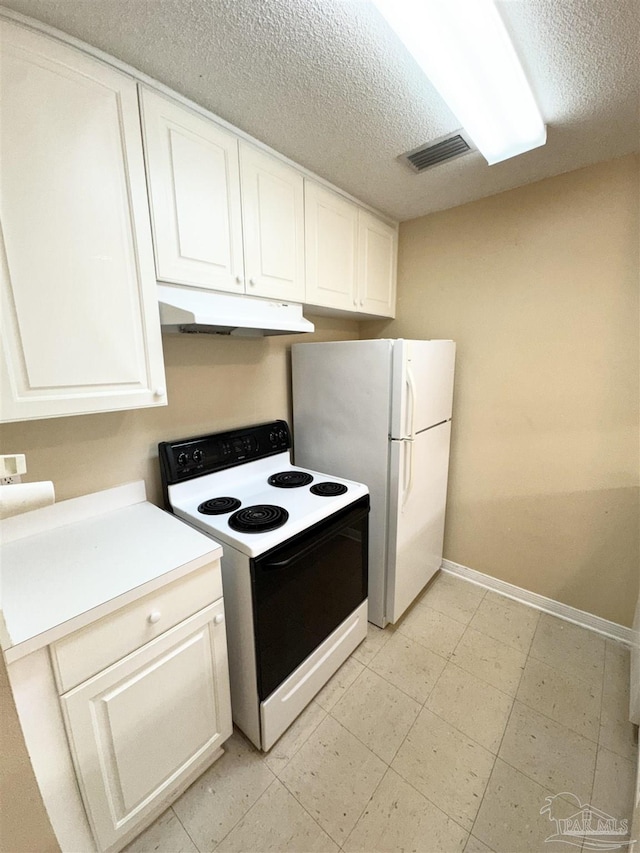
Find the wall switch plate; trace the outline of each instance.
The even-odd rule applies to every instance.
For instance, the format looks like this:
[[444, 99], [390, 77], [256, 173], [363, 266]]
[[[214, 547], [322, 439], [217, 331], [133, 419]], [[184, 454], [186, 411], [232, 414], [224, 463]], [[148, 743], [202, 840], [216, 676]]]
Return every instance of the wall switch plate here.
[[26, 457], [24, 454], [9, 454], [5, 455], [0, 455], [0, 484], [10, 484], [22, 481], [19, 476], [27, 472]]

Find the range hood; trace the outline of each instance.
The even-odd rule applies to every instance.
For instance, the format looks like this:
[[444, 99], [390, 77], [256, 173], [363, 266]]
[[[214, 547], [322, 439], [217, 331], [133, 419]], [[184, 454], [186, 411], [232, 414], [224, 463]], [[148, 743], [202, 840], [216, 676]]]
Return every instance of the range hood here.
[[300, 333], [314, 331], [314, 325], [303, 317], [301, 304], [282, 302], [240, 295], [228, 294], [195, 288], [158, 284], [158, 294], [161, 323], [164, 332], [199, 333], [251, 337]]

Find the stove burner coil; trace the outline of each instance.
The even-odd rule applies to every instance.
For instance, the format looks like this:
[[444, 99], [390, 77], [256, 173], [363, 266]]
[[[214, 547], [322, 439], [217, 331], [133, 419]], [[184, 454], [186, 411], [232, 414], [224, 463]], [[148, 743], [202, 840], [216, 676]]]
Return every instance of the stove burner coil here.
[[307, 473], [300, 471], [287, 471], [278, 473], [271, 475], [268, 479], [268, 483], [273, 486], [280, 488], [295, 488], [307, 485], [313, 481], [313, 476]]
[[341, 495], [347, 492], [348, 488], [345, 485], [333, 482], [322, 482], [311, 486], [310, 491], [314, 495], [330, 497]]
[[238, 532], [255, 533], [273, 530], [285, 524], [289, 516], [288, 512], [283, 508], [273, 505], [255, 505], [240, 509], [228, 519], [229, 526]]
[[227, 513], [237, 509], [241, 506], [241, 501], [236, 498], [224, 496], [210, 499], [202, 503], [198, 506], [198, 512], [208, 515], [218, 515]]

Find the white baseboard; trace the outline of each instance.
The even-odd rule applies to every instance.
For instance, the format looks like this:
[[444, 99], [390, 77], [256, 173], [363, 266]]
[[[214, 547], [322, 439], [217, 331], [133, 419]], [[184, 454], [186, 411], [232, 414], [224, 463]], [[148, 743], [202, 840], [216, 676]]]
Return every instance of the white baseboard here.
[[596, 632], [602, 635], [631, 646], [633, 635], [632, 629], [522, 588], [448, 560], [442, 559], [442, 570], [447, 573], [458, 576], [475, 584], [537, 609]]

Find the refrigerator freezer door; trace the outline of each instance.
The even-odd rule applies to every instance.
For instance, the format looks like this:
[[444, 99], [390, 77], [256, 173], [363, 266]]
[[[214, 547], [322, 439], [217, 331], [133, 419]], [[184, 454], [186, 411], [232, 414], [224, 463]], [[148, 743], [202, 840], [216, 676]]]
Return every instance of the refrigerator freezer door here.
[[292, 347], [293, 424], [295, 464], [365, 483], [369, 488], [371, 499], [369, 530], [369, 621], [384, 627], [387, 537], [388, 483], [392, 342], [387, 340], [373, 340], [298, 344]]
[[410, 438], [421, 431], [451, 418], [452, 408], [455, 352], [455, 342], [446, 340], [401, 340], [394, 341], [393, 364], [393, 389], [391, 431], [392, 439]]
[[440, 567], [442, 561], [451, 425], [450, 421], [416, 435], [415, 440], [391, 440], [391, 475], [386, 614], [387, 621], [396, 622]]

